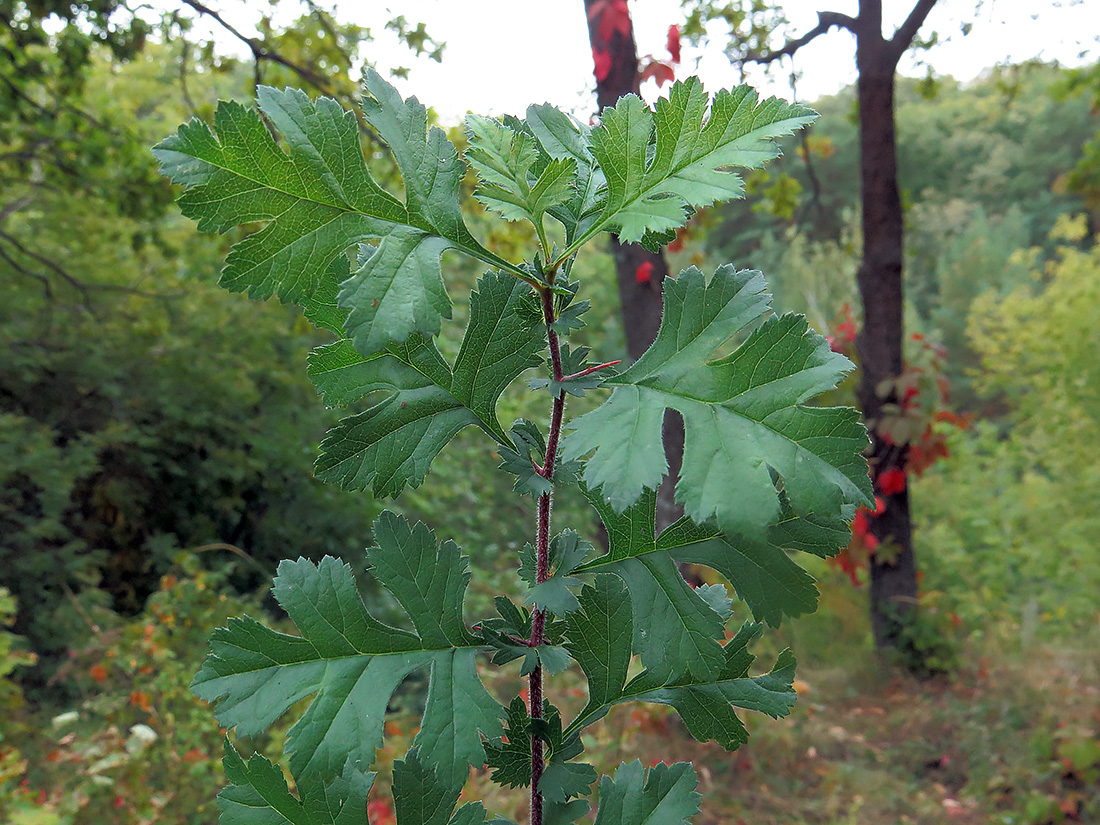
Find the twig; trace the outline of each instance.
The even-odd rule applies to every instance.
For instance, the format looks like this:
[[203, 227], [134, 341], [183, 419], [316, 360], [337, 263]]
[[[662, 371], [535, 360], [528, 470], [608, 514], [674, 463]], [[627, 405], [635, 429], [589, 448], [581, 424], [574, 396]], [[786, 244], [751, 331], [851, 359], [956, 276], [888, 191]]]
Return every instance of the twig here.
[[255, 60], [269, 60], [279, 64], [293, 71], [304, 80], [326, 94], [331, 94], [328, 82], [324, 77], [303, 66], [292, 61], [266, 46], [256, 38], [248, 37], [223, 18], [221, 14], [207, 6], [198, 0], [180, 0], [186, 5], [203, 15], [210, 17], [231, 34], [249, 47]]
[[577, 379], [607, 368], [617, 365], [621, 363], [621, 359], [593, 366], [568, 376], [564, 376], [561, 380], [566, 381]]
[[896, 31], [894, 36], [890, 41], [898, 58], [909, 47], [932, 9], [936, 4], [937, 0], [918, 0], [905, 21]]
[[781, 48], [775, 51], [762, 54], [747, 54], [743, 61], [765, 65], [786, 56], [790, 56], [819, 36], [826, 33], [830, 28], [837, 27], [844, 28], [855, 33], [858, 27], [858, 20], [848, 15], [836, 12], [818, 12], [818, 25], [812, 29], [800, 38], [790, 41]]

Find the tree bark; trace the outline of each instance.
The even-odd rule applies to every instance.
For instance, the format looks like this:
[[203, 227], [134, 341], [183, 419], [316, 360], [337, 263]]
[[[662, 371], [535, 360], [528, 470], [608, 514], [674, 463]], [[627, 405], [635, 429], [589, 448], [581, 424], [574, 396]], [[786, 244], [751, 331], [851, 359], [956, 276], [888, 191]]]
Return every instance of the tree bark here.
[[[902, 25], [889, 40], [882, 35], [882, 0], [859, 0], [858, 16], [819, 11], [817, 26], [776, 50], [763, 54], [746, 52], [741, 60], [765, 65], [796, 53], [800, 48], [835, 27], [845, 28], [857, 36], [857, 88], [860, 122], [860, 154], [863, 256], [857, 278], [865, 321], [856, 341], [862, 370], [857, 396], [871, 439], [871, 474], [877, 491], [882, 473], [891, 468], [905, 470], [908, 448], [890, 444], [879, 431], [884, 405], [896, 401], [892, 385], [903, 369], [903, 211], [898, 187], [894, 100], [896, 67], [901, 56], [911, 45], [937, 0], [916, 0]], [[896, 648], [917, 606], [917, 572], [912, 543], [908, 490], [882, 496], [884, 511], [870, 519], [869, 530], [880, 542], [877, 554], [871, 560], [871, 617], [876, 649]]]
[[[863, 310], [863, 326], [856, 340], [862, 370], [857, 396], [871, 435], [871, 474], [876, 481], [890, 467], [904, 468], [907, 451], [888, 444], [878, 430], [884, 404], [897, 402], [894, 391], [882, 392], [903, 371], [903, 213], [898, 184], [894, 98], [896, 65], [901, 52], [895, 42], [884, 40], [881, 30], [881, 0], [861, 0], [857, 34], [857, 87], [860, 121], [860, 151], [863, 257], [857, 277]], [[871, 591], [870, 598], [871, 623], [876, 649], [896, 648], [899, 634], [916, 609], [918, 590], [907, 489], [883, 497], [884, 511], [870, 522], [870, 531], [880, 540], [879, 550], [870, 560]]]
[[[669, 271], [663, 253], [653, 253], [636, 244], [621, 244], [616, 236], [612, 236], [611, 249], [615, 263], [627, 350], [630, 360], [637, 360], [655, 339], [662, 315], [662, 284]], [[600, 21], [607, 4], [597, 0], [584, 0], [592, 52], [607, 55], [606, 73], [602, 78], [597, 75], [597, 103], [600, 110], [613, 105], [625, 94], [638, 93], [640, 84], [638, 55], [632, 27], [628, 37], [620, 30], [614, 30], [606, 40], [600, 31]], [[682, 462], [684, 443], [683, 418], [669, 410], [665, 416], [663, 430], [664, 448], [670, 471], [658, 491], [656, 526], [659, 531], [683, 515], [683, 509], [674, 501], [674, 487]], [[635, 274], [646, 263], [651, 265], [649, 280], [639, 282]]]

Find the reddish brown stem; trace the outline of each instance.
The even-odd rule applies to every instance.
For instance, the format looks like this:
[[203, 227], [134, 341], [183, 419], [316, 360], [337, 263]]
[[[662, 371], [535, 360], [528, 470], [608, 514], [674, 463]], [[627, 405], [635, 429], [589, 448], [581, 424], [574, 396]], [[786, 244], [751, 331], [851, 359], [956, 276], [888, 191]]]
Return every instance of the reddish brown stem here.
[[565, 377], [563, 380], [573, 380], [613, 366], [615, 366], [621, 363], [621, 359], [593, 366]]
[[[536, 563], [536, 582], [540, 583], [549, 578], [550, 523], [552, 491], [539, 497], [537, 507]], [[565, 395], [564, 391], [553, 399], [550, 427], [541, 474], [552, 483], [564, 412]], [[531, 746], [532, 758], [531, 781], [531, 825], [543, 825], [543, 799], [537, 788], [544, 768], [543, 741], [532, 734]], [[540, 293], [549, 346], [553, 379], [559, 383], [563, 377], [559, 340], [552, 327], [555, 318], [553, 293], [545, 288]], [[529, 705], [531, 719], [542, 719], [543, 690], [541, 666], [536, 666], [529, 676]], [[530, 646], [536, 647], [545, 643], [545, 612], [537, 609], [533, 613]]]

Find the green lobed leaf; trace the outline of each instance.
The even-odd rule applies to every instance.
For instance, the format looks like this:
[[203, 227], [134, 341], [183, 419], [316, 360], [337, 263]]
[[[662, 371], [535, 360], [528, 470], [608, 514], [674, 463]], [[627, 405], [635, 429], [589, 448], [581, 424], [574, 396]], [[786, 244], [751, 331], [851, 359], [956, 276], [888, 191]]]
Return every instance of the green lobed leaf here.
[[478, 281], [478, 290], [471, 295], [470, 321], [455, 363], [451, 392], [484, 422], [491, 422], [491, 431], [502, 443], [507, 443], [495, 413], [495, 406], [504, 389], [523, 371], [541, 364], [538, 354], [545, 347], [545, 332], [540, 324], [532, 322], [522, 311], [522, 307], [532, 299], [533, 292], [528, 285], [501, 272], [488, 272]]
[[589, 705], [595, 707], [608, 706], [618, 698], [625, 683], [631, 657], [633, 626], [631, 599], [623, 583], [613, 575], [604, 574], [596, 576], [594, 586], [584, 586], [579, 597], [579, 609], [567, 618], [567, 648], [584, 672], [588, 682]]
[[535, 498], [550, 493], [553, 488], [551, 482], [537, 471], [536, 464], [544, 460], [546, 447], [542, 434], [534, 423], [524, 419], [516, 420], [510, 429], [510, 434], [514, 449], [504, 446], [497, 448], [503, 462], [498, 467], [516, 476], [512, 490], [523, 495], [530, 495]]
[[574, 799], [564, 803], [557, 803], [544, 801], [543, 820], [544, 825], [571, 825], [589, 812], [590, 808], [589, 803], [582, 799]]
[[[662, 621], [677, 601], [669, 594], [683, 594], [683, 588], [671, 576], [669, 562], [704, 564], [722, 575], [749, 607], [755, 619], [777, 627], [783, 616], [796, 616], [816, 610], [818, 594], [813, 577], [789, 558], [787, 550], [798, 550], [821, 556], [833, 555], [850, 534], [846, 513], [833, 522], [787, 516], [768, 530], [765, 540], [752, 541], [742, 536], [729, 538], [712, 522], [700, 527], [685, 516], [653, 538], [655, 493], [647, 491], [637, 503], [619, 515], [597, 494], [585, 491], [609, 532], [610, 552], [580, 566], [574, 573], [610, 571], [637, 585], [654, 600], [652, 609], [639, 607], [635, 622], [646, 622], [635, 628], [635, 648], [649, 665], [660, 671], [666, 645], [679, 644], [687, 652], [685, 659], [702, 674], [717, 663], [716, 651], [709, 643], [697, 640], [697, 647], [683, 647], [687, 637], [704, 638], [719, 631], [705, 611], [702, 623], [690, 626], [687, 619], [700, 613], [703, 604], [723, 622], [729, 615], [725, 590], [695, 588], [689, 597], [680, 595], [679, 601], [702, 602], [683, 612], [682, 623]], [[659, 564], [629, 568], [626, 560], [660, 559]], [[655, 581], [645, 581], [644, 569]], [[648, 629], [646, 637], [639, 635], [642, 628]]]
[[484, 689], [477, 675], [475, 655], [481, 643], [462, 625], [461, 605], [469, 577], [467, 561], [451, 541], [436, 545], [433, 533], [421, 523], [411, 527], [403, 518], [385, 511], [373, 525], [377, 546], [367, 552], [374, 573], [409, 616], [416, 632], [390, 627], [373, 618], [361, 602], [350, 567], [328, 556], [318, 564], [303, 559], [281, 563], [273, 592], [302, 635], [297, 637], [278, 633], [248, 618], [235, 619], [212, 635], [211, 651], [191, 687], [200, 698], [213, 703], [220, 723], [251, 736], [266, 729], [297, 701], [313, 696], [308, 708], [287, 734], [291, 773], [298, 782], [326, 782], [348, 766], [365, 771], [382, 742], [384, 716], [392, 693], [409, 673], [424, 667], [432, 668], [421, 730], [414, 742], [445, 783], [463, 784], [470, 764], [481, 765], [485, 759], [479, 731], [490, 736], [500, 731], [501, 707]]
[[545, 743], [544, 754], [544, 770], [539, 781], [539, 790], [549, 803], [564, 803], [571, 797], [586, 795], [597, 774], [592, 765], [570, 761], [584, 752], [578, 734], [566, 735], [563, 730], [559, 710], [544, 699], [543, 718], [532, 720], [521, 697], [514, 697], [508, 709], [508, 724], [505, 736], [486, 743], [487, 765], [494, 770], [492, 781], [510, 787], [526, 787], [530, 785], [532, 765], [531, 741], [532, 733]]
[[673, 84], [668, 97], [658, 100], [655, 114], [637, 95], [627, 95], [601, 113], [601, 124], [591, 132], [591, 151], [607, 179], [606, 203], [593, 230], [606, 228], [615, 231], [623, 241], [636, 242], [648, 234], [672, 231], [685, 224], [690, 210], [741, 197], [745, 185], [732, 168], [756, 169], [780, 154], [776, 139], [795, 132], [817, 117], [810, 109], [773, 98], [760, 102], [754, 89], [743, 85], [730, 91], [720, 90], [711, 100], [696, 77]]
[[725, 645], [726, 666], [714, 683], [700, 683], [682, 678], [658, 687], [659, 680], [642, 673], [624, 687], [624, 701], [641, 701], [667, 704], [675, 708], [690, 733], [699, 741], [713, 740], [728, 750], [735, 750], [748, 740], [748, 733], [733, 709], [738, 707], [761, 712], [775, 718], [787, 716], [796, 699], [793, 683], [795, 664], [794, 655], [788, 650], [781, 652], [770, 672], [754, 677], [747, 677], [747, 665], [740, 662], [746, 657], [739, 640], [735, 638]]
[[421, 760], [418, 749], [414, 748], [401, 760], [394, 762], [392, 790], [397, 825], [479, 825], [486, 820], [486, 811], [480, 802], [468, 803], [454, 811], [462, 788], [438, 777], [430, 765]]
[[507, 721], [503, 738], [486, 743], [486, 764], [493, 770], [492, 781], [503, 786], [516, 788], [529, 786], [531, 777], [531, 757], [530, 717], [524, 700], [517, 696], [512, 699], [507, 712]]
[[600, 801], [595, 821], [596, 825], [685, 825], [699, 810], [700, 795], [696, 790], [697, 778], [691, 763], [676, 763], [670, 766], [662, 762], [646, 771], [639, 761], [622, 764], [616, 771], [614, 777], [604, 776], [600, 783]]
[[371, 489], [376, 496], [396, 496], [406, 485], [419, 486], [436, 456], [457, 433], [469, 425], [487, 425], [450, 393], [451, 372], [432, 343], [417, 336], [404, 344], [392, 346], [390, 351], [363, 360], [346, 340], [323, 347], [310, 355], [309, 373], [327, 404], [348, 404], [370, 391], [385, 391], [386, 397], [363, 412], [342, 420], [323, 439], [315, 468], [317, 478], [349, 490]]
[[281, 769], [259, 754], [253, 754], [246, 763], [226, 738], [223, 765], [229, 785], [218, 794], [219, 825], [337, 825], [359, 825], [367, 821], [367, 797], [373, 783], [374, 774], [365, 774], [347, 766], [341, 775], [326, 785], [317, 781], [298, 782], [297, 787], [298, 797], [291, 793]]
[[478, 281], [478, 291], [472, 294], [470, 320], [453, 371], [430, 340], [415, 335], [403, 344], [391, 344], [386, 351], [364, 358], [347, 338], [311, 352], [308, 373], [327, 405], [347, 405], [372, 392], [383, 391], [386, 397], [360, 414], [345, 419], [328, 433], [315, 468], [318, 478], [352, 490], [370, 488], [376, 496], [396, 496], [406, 485], [419, 486], [436, 456], [457, 432], [476, 424], [503, 444], [509, 443], [496, 415], [496, 404], [507, 384], [523, 371], [538, 364], [544, 340], [541, 328], [525, 319], [518, 309], [532, 291], [527, 285], [506, 274], [490, 270]]
[[347, 320], [348, 311], [338, 305], [338, 296], [340, 284], [350, 276], [350, 262], [346, 256], [342, 254], [336, 257], [326, 270], [322, 273], [315, 289], [311, 294], [302, 298], [299, 302], [302, 307], [305, 318], [317, 328], [326, 330], [343, 337], [343, 323]]
[[794, 617], [813, 612], [817, 606], [818, 594], [813, 577], [790, 558], [787, 549], [804, 551], [819, 555], [833, 555], [848, 538], [848, 523], [844, 513], [835, 520], [836, 533], [827, 532], [822, 540], [821, 532], [806, 524], [796, 533], [796, 524], [801, 521], [784, 509], [780, 524], [769, 528], [764, 539], [756, 540], [742, 536], [728, 537], [712, 523], [701, 528], [686, 517], [664, 530], [655, 544], [658, 551], [667, 550], [677, 562], [706, 565], [721, 574], [750, 608], [755, 619], [778, 627], [783, 616]]
[[[518, 275], [520, 270], [482, 247], [464, 226], [457, 201], [465, 166], [441, 130], [427, 127], [426, 109], [414, 98], [404, 101], [392, 86], [370, 69], [366, 76], [365, 118], [392, 150], [402, 175], [406, 202], [402, 203], [375, 182], [366, 168], [355, 116], [327, 97], [313, 101], [300, 90], [260, 87], [257, 92], [259, 112], [234, 103], [219, 103], [212, 127], [194, 119], [153, 148], [165, 175], [188, 189], [180, 199], [181, 210], [205, 231], [223, 231], [240, 224], [265, 221], [266, 227], [233, 245], [220, 280], [225, 287], [258, 298], [276, 297], [303, 305], [321, 327], [344, 326], [360, 352], [367, 357], [417, 334], [428, 337], [438, 333], [442, 317], [449, 317], [450, 305], [440, 274], [440, 255], [451, 248]], [[381, 240], [354, 275], [341, 273], [339, 260], [350, 247], [374, 238]], [[338, 298], [332, 294], [332, 272], [343, 276]], [[280, 145], [260, 116], [260, 111], [285, 142]]]
[[572, 332], [585, 326], [585, 322], [579, 317], [590, 309], [590, 300], [584, 300], [572, 303], [560, 310], [556, 319], [551, 325], [552, 330], [559, 335], [567, 336]]
[[871, 504], [872, 492], [862, 452], [868, 442], [857, 412], [851, 409], [811, 407], [804, 402], [831, 388], [853, 367], [848, 360], [830, 349], [825, 339], [809, 331], [802, 316], [768, 317], [730, 356], [707, 361], [736, 331], [765, 317], [770, 300], [759, 272], [736, 271], [729, 265], [719, 268], [709, 284], [694, 266], [664, 283], [665, 310], [656, 340], [641, 358], [622, 373], [604, 381], [616, 389], [602, 406], [575, 421], [562, 451], [568, 460], [592, 453], [585, 467], [585, 481], [620, 511], [636, 501], [645, 489], [656, 489], [667, 468], [661, 446], [661, 425], [665, 408], [678, 410], [685, 420], [685, 456], [675, 495], [693, 521], [703, 523], [714, 517], [724, 534], [763, 541], [770, 528], [786, 517], [838, 520], [852, 504]]
[[546, 801], [561, 804], [574, 797], [588, 796], [591, 786], [599, 776], [592, 764], [573, 762], [552, 758], [545, 767], [539, 781], [539, 790]]
[[629, 610], [630, 597], [625, 589], [605, 607], [595, 595], [587, 597], [594, 606], [570, 616], [569, 648], [589, 679], [589, 702], [566, 730], [565, 735], [574, 734], [603, 717], [613, 705], [631, 701], [653, 702], [670, 705], [678, 712], [691, 734], [700, 741], [713, 740], [731, 751], [748, 741], [748, 733], [734, 709], [742, 708], [765, 713], [775, 718], [787, 716], [796, 698], [793, 684], [795, 660], [788, 650], [781, 653], [771, 671], [753, 678], [748, 675], [754, 658], [747, 650], [748, 642], [760, 635], [760, 625], [747, 624], [720, 649], [723, 664], [712, 678], [685, 673], [670, 678], [665, 671], [648, 669], [628, 681], [629, 648], [599, 642], [601, 633], [621, 636], [625, 625], [622, 614], [610, 628], [608, 620], [614, 610]]
[[572, 161], [575, 165], [575, 182], [571, 199], [549, 210], [551, 215], [561, 222], [566, 231], [566, 243], [571, 244], [591, 227], [597, 218], [600, 194], [607, 181], [589, 149], [590, 128], [548, 104], [528, 106], [525, 125], [537, 139], [542, 150], [550, 157], [560, 161]]
[[524, 603], [540, 610], [548, 610], [557, 617], [565, 616], [579, 606], [577, 598], [569, 588], [580, 585], [580, 581], [570, 576], [581, 564], [594, 548], [592, 544], [584, 540], [573, 530], [566, 530], [552, 538], [549, 550], [550, 576], [541, 583], [537, 582], [535, 548], [528, 543], [521, 552], [520, 578], [529, 586]]
[[544, 628], [547, 643], [532, 648], [527, 641], [531, 637], [532, 619], [529, 611], [514, 604], [507, 597], [497, 596], [494, 601], [501, 618], [484, 619], [477, 628], [487, 646], [492, 647], [496, 652], [492, 660], [493, 664], [503, 664], [522, 658], [521, 676], [529, 674], [539, 663], [553, 674], [565, 669], [570, 663], [568, 652], [558, 644], [564, 639], [565, 623], [548, 616]]
[[400, 226], [393, 229], [382, 239], [374, 253], [341, 287], [337, 303], [349, 312], [344, 327], [358, 351], [367, 356], [382, 352], [389, 344], [405, 342], [414, 334], [430, 338], [440, 332], [442, 318], [450, 316], [450, 301], [442, 279], [440, 257], [452, 244], [448, 240], [418, 228]]
[[256, 111], [233, 102], [219, 102], [212, 127], [194, 119], [153, 148], [163, 173], [189, 190], [179, 200], [182, 213], [198, 221], [201, 231], [224, 231], [243, 222], [267, 221], [266, 227], [234, 245], [220, 279], [232, 291], [248, 291], [252, 297], [266, 298], [274, 294], [284, 301], [300, 302], [312, 297], [330, 264], [350, 245], [383, 234], [407, 220], [406, 209], [372, 180], [364, 162], [354, 116], [326, 97], [313, 103], [302, 91], [261, 87], [257, 90], [259, 109], [283, 133], [287, 147], [281, 148]]
[[[477, 173], [481, 182], [474, 196], [486, 206], [510, 221], [525, 219], [540, 228], [543, 215], [552, 208], [564, 204], [573, 194], [576, 162], [571, 158], [552, 159], [540, 164], [538, 147], [534, 138], [522, 131], [516, 131], [491, 118], [468, 115], [465, 122], [470, 144], [465, 156]], [[541, 167], [536, 174], [536, 164]]]
[[608, 532], [609, 552], [583, 565], [573, 572], [613, 573], [626, 584], [633, 613], [631, 650], [638, 653], [649, 671], [669, 677], [686, 672], [701, 680], [714, 679], [721, 670], [723, 659], [720, 641], [724, 633], [724, 619], [685, 582], [668, 548], [658, 551], [654, 535], [656, 492], [646, 491], [636, 505], [617, 514], [598, 495], [586, 491]]
[[363, 116], [389, 146], [403, 177], [408, 223], [385, 234], [376, 252], [341, 290], [340, 304], [351, 311], [345, 326], [357, 349], [366, 357], [385, 348], [389, 341], [404, 341], [413, 331], [429, 337], [439, 331], [441, 317], [449, 317], [449, 303], [440, 273], [440, 255], [450, 247], [516, 274], [515, 267], [482, 247], [467, 230], [459, 206], [459, 191], [466, 170], [453, 145], [439, 127], [428, 128], [426, 108], [414, 97], [405, 100], [373, 70], [366, 71]]

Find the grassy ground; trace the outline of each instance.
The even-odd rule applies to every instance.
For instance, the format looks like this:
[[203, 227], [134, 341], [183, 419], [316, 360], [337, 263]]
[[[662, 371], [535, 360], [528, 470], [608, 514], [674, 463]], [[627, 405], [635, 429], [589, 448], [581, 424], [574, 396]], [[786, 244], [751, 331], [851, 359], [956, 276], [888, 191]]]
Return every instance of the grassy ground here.
[[[972, 633], [957, 652], [957, 668], [950, 674], [920, 681], [878, 661], [867, 642], [865, 594], [819, 570], [824, 582], [820, 612], [767, 635], [757, 650], [759, 666], [766, 667], [783, 646], [798, 652], [798, 702], [791, 716], [779, 721], [744, 713], [751, 742], [733, 754], [691, 740], [676, 715], [659, 706], [624, 706], [585, 733], [586, 755], [605, 774], [624, 761], [694, 761], [704, 799], [697, 825], [879, 825], [1100, 823], [1100, 626], [1045, 636], [1043, 625], [1024, 634], [1004, 622]], [[18, 710], [0, 720], [0, 822], [77, 825], [146, 823], [215, 825], [214, 797], [223, 782], [219, 765], [221, 735], [209, 712], [186, 689], [217, 611], [239, 613], [200, 577], [169, 581], [143, 620], [107, 634], [58, 674], [74, 693], [68, 721]], [[410, 745], [418, 721], [416, 692], [408, 692], [409, 715], [391, 718], [370, 811], [372, 825], [394, 825], [386, 783], [389, 763]], [[488, 771], [472, 771], [465, 797], [484, 799], [492, 812], [526, 822], [526, 790], [502, 791], [490, 782]], [[584, 703], [583, 680], [567, 673], [550, 681], [549, 696], [568, 715]], [[524, 687], [511, 667], [491, 685], [503, 701]], [[155, 741], [135, 748], [134, 724], [156, 734]], [[278, 730], [270, 743], [257, 743], [270, 754], [279, 752]]]
[[[697, 825], [807, 825], [981, 823], [1032, 825], [1061, 822], [1100, 822], [1100, 627], [1054, 642], [1035, 640], [1024, 648], [1010, 631], [962, 642], [957, 672], [920, 681], [880, 662], [864, 637], [863, 591], [827, 586], [822, 613], [795, 623], [782, 640], [800, 652], [799, 701], [790, 718], [777, 721], [751, 714], [743, 716], [752, 734], [749, 744], [732, 754], [691, 740], [675, 714], [655, 705], [624, 708], [610, 715], [586, 741], [589, 755], [605, 773], [623, 760], [695, 761], [704, 799]], [[469, 793], [521, 822], [525, 816], [525, 794], [503, 795], [482, 776], [475, 776]], [[554, 700], [568, 706], [579, 692], [566, 678], [555, 687]], [[758, 663], [770, 661], [762, 651]]]
[[692, 759], [698, 764], [704, 800], [700, 824], [840, 825], [850, 823], [997, 823], [1100, 822], [1100, 633], [1072, 641], [1013, 650], [981, 644], [964, 646], [958, 673], [920, 681], [883, 666], [867, 648], [830, 643], [807, 649], [798, 684], [800, 700], [789, 719], [747, 718], [752, 736], [748, 745], [733, 754], [691, 741], [674, 715], [619, 719], [624, 759], [639, 753], [646, 761]]

